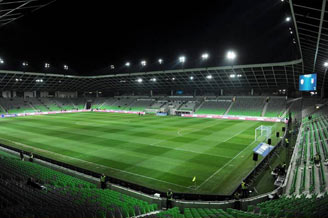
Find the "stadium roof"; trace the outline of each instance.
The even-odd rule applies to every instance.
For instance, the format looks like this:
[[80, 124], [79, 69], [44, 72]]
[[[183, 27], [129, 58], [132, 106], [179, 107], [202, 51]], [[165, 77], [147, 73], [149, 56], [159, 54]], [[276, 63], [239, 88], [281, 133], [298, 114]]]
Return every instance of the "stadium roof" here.
[[319, 89], [323, 85], [327, 85], [327, 80], [325, 77], [327, 67], [324, 67], [324, 63], [328, 61], [328, 20], [327, 7], [326, 0], [317, 0], [313, 1], [299, 0], [289, 0], [292, 15], [294, 22], [295, 30], [299, 47], [300, 53], [303, 60], [302, 67], [302, 74], [314, 73], [318, 73], [318, 77]]
[[4, 26], [20, 18], [29, 13], [31, 13], [44, 7], [56, 1], [54, 0], [4, 0], [0, 0], [0, 27]]
[[182, 89], [215, 90], [221, 89], [242, 88], [253, 88], [263, 90], [271, 89], [288, 88], [296, 89], [298, 84], [298, 78], [302, 68], [302, 60], [295, 60], [295, 61], [276, 63], [245, 65], [227, 66], [217, 67], [184, 69], [163, 71], [141, 72], [120, 74], [93, 76], [80, 76], [53, 74], [47, 74], [28, 72], [0, 70], [0, 86], [2, 90], [8, 90], [31, 91], [37, 90], [58, 91], [96, 91], [125, 90], [159, 90]]
[[[323, 64], [328, 61], [328, 21], [326, 7], [326, 0], [307, 1], [305, 0], [289, 0], [286, 4], [290, 6], [290, 15], [293, 22], [289, 29], [298, 48], [301, 58], [293, 61], [275, 63], [244, 65], [239, 65], [215, 67], [191, 68], [187, 65], [188, 69], [171, 69], [169, 68], [165, 70], [136, 72], [131, 69], [131, 72], [121, 72], [116, 74], [93, 76], [81, 76], [65, 75], [46, 73], [37, 73], [18, 71], [0, 71], [0, 90], [43, 90], [54, 91], [58, 90], [97, 91], [147, 89], [161, 90], [174, 89], [191, 89], [210, 90], [238, 88], [253, 88], [262, 90], [271, 89], [287, 89], [298, 90], [298, 79], [301, 74], [318, 73], [318, 87], [327, 86], [327, 79], [325, 76], [327, 69]], [[40, 1], [35, 0], [33, 1], [15, 1], [27, 4]], [[47, 73], [52, 70], [46, 70]], [[48, 1], [48, 4], [53, 1]]]

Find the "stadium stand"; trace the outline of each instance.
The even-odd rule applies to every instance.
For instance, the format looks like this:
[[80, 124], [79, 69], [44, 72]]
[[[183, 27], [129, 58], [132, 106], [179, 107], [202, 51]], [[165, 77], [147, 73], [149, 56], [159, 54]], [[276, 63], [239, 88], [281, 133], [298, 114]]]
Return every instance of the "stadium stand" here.
[[153, 103], [154, 99], [145, 97], [146, 98], [139, 98], [137, 99], [131, 104], [130, 105], [127, 109], [131, 111], [142, 111], [146, 108], [150, 107]]
[[57, 103], [54, 99], [50, 98], [40, 98], [40, 102], [51, 111], [60, 111], [62, 109]]
[[196, 112], [196, 114], [216, 114], [221, 115], [225, 114], [232, 102], [232, 97], [221, 97], [215, 98], [215, 97], [213, 98], [206, 98], [205, 100], [201, 106]]
[[286, 110], [287, 105], [286, 104], [286, 98], [284, 97], [269, 97], [269, 99], [266, 111], [264, 115], [266, 117], [281, 117], [284, 113]]
[[0, 162], [1, 166], [0, 177], [0, 208], [2, 217], [30, 217], [35, 215], [38, 217], [120, 217], [122, 218], [135, 216], [157, 210], [157, 205], [153, 204], [149, 204], [146, 202], [108, 189], [104, 190], [96, 188], [95, 184], [87, 182], [34, 163], [26, 161], [22, 161], [15, 156], [2, 151], [0, 151]]
[[313, 195], [312, 197], [307, 197], [306, 195], [302, 195], [297, 197], [293, 196], [289, 197], [286, 196], [279, 199], [273, 200], [269, 200], [255, 205], [249, 205], [246, 211], [231, 208], [227, 208], [226, 210], [221, 209], [205, 208], [185, 208], [181, 214], [178, 207], [169, 210], [145, 217], [150, 218], [199, 218], [222, 217], [237, 217], [247, 217], [251, 218], [260, 217], [322, 217], [326, 215], [328, 210], [326, 206], [328, 202], [328, 194], [327, 192], [320, 196]]
[[85, 109], [86, 104], [86, 100], [83, 98], [73, 98], [71, 99], [74, 107], [74, 109], [76, 109], [80, 110]]
[[106, 102], [102, 107], [105, 107], [105, 109], [120, 110], [127, 110], [129, 107], [136, 99], [132, 97], [128, 97], [124, 96], [126, 97], [115, 97], [115, 100], [107, 101]]
[[[328, 173], [327, 169], [328, 159], [328, 132], [327, 128], [328, 124], [328, 120], [327, 111], [325, 111], [326, 107], [324, 107], [317, 113], [313, 114], [311, 119], [305, 117], [300, 128], [299, 138], [294, 150], [294, 153], [292, 158], [289, 178], [287, 186], [287, 193], [291, 194], [314, 193], [319, 194], [327, 189], [327, 181]], [[320, 157], [319, 163], [315, 163], [315, 157], [318, 153]]]
[[165, 103], [166, 105], [168, 101], [166, 100], [158, 100], [152, 104], [150, 108], [153, 109], [159, 109], [164, 106], [165, 106]]
[[181, 105], [180, 106], [178, 109], [179, 110], [181, 110], [194, 111], [195, 107], [197, 103], [196, 101], [188, 101], [186, 102]]
[[29, 98], [28, 100], [31, 105], [36, 111], [41, 112], [49, 111], [49, 108], [44, 105], [40, 100], [39, 98]]
[[16, 97], [18, 98], [12, 98], [8, 99], [0, 98], [0, 103], [7, 113], [18, 113], [31, 112], [35, 112], [35, 110], [34, 110], [29, 102], [23, 98], [22, 98]]
[[261, 96], [255, 97], [240, 96], [238, 97], [237, 97], [230, 110], [228, 113], [230, 115], [235, 115], [254, 116], [261, 116], [262, 111], [264, 106], [266, 97]]

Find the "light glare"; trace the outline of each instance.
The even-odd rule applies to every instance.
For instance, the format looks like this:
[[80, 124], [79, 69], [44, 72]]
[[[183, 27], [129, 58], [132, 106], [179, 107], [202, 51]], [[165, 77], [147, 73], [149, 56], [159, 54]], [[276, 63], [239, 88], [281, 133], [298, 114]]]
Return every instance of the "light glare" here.
[[205, 54], [201, 54], [203, 55], [201, 56], [203, 60], [205, 60], [209, 58], [209, 54], [207, 53], [203, 53]]
[[186, 59], [185, 56], [181, 56], [180, 55], [179, 60], [180, 63], [184, 63]]
[[228, 51], [227, 54], [227, 58], [230, 60], [234, 60], [236, 57], [236, 53], [233, 51]]

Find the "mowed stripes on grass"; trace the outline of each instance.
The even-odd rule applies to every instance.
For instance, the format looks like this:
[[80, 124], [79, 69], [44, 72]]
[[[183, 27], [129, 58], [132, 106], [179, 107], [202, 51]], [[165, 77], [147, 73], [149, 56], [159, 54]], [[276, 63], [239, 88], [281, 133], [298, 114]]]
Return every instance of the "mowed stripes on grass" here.
[[[254, 142], [254, 130], [260, 125], [267, 125], [274, 126], [280, 129], [282, 124], [278, 124], [248, 121], [187, 118], [170, 116], [166, 117], [159, 117], [151, 115], [141, 116], [125, 114], [116, 114], [90, 112], [86, 113], [76, 113], [9, 118], [0, 120], [0, 141], [16, 147], [97, 172], [103, 172], [111, 176], [152, 188], [164, 191], [170, 188], [176, 192], [182, 192], [212, 194], [230, 194], [255, 165], [251, 159], [252, 150], [258, 143]], [[197, 179], [196, 187], [192, 187], [192, 179], [195, 175]]]

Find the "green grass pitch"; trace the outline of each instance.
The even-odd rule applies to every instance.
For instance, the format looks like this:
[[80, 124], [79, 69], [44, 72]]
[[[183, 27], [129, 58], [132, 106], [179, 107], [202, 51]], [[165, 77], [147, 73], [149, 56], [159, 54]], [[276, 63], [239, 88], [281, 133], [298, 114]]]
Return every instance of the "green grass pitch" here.
[[[247, 121], [226, 120], [177, 117], [173, 116], [161, 117], [150, 115], [141, 116], [130, 114], [119, 114], [87, 112], [83, 113], [58, 114], [0, 119], [0, 141], [6, 144], [87, 169], [98, 172], [103, 172], [111, 176], [159, 190], [165, 191], [169, 188], [176, 192], [212, 194], [230, 194], [239, 184], [244, 177], [254, 168], [255, 164], [252, 158], [252, 150], [259, 142], [254, 142], [255, 128], [261, 125], [273, 126], [273, 132], [280, 129], [284, 124]], [[273, 145], [279, 140], [273, 136]], [[196, 176], [196, 183], [192, 184], [192, 178]]]

